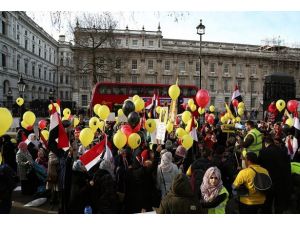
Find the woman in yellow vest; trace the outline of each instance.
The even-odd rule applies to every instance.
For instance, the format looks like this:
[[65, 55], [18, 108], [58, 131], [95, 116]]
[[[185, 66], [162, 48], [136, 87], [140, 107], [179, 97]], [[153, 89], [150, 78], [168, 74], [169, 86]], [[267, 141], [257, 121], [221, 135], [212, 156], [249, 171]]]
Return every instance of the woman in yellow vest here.
[[201, 194], [202, 198], [201, 200], [201, 204], [203, 208], [208, 208], [208, 213], [211, 214], [225, 214], [225, 207], [228, 200], [229, 194], [225, 187], [224, 188], [223, 183], [221, 179], [221, 175], [220, 170], [216, 167], [210, 167], [205, 173], [203, 179], [203, 181], [201, 185]]

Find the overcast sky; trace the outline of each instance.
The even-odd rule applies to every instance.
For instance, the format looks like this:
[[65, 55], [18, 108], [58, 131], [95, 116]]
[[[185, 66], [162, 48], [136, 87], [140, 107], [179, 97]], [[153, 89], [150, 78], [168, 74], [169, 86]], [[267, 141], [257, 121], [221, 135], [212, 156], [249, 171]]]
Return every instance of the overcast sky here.
[[[55, 0], [49, 1], [45, 5], [36, 0], [30, 0], [31, 4], [23, 6], [31, 17], [42, 27], [56, 39], [58, 39], [58, 35], [65, 33], [64, 27], [59, 31], [51, 26], [51, 21], [48, 10], [72, 10], [70, 17], [74, 19], [75, 11], [94, 11], [98, 9], [104, 11], [111, 11], [118, 22], [118, 29], [125, 29], [126, 25], [131, 29], [135, 29], [140, 30], [144, 26], [146, 30], [156, 31], [160, 22], [162, 33], [165, 38], [195, 40], [199, 40], [199, 35], [196, 34], [196, 28], [201, 18], [207, 29], [202, 41], [226, 42], [261, 45], [264, 44], [262, 40], [269, 39], [278, 39], [282, 41], [280, 44], [295, 47], [300, 47], [300, 9], [298, 1], [294, 0], [285, 0], [277, 4], [277, 1], [267, 0], [233, 0], [219, 1], [215, 0], [205, 1], [205, 4], [201, 4], [202, 0], [186, 0], [176, 5], [176, 1], [162, 0], [141, 1], [131, 0], [106, 1], [100, 0], [86, 0], [78, 3], [73, 2]], [[17, 4], [11, 6], [14, 10], [18, 10]], [[175, 21], [174, 13], [179, 20]]]

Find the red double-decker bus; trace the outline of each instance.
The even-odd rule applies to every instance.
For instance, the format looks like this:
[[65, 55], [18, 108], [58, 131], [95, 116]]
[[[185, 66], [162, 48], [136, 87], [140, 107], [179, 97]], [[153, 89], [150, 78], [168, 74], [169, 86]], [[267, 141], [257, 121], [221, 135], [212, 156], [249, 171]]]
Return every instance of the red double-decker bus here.
[[[154, 93], [158, 93], [160, 102], [160, 106], [161, 105], [171, 104], [171, 99], [168, 94], [168, 90], [171, 85], [163, 84], [156, 84], [134, 83], [118, 83], [104, 82], [100, 82], [95, 85], [92, 94], [90, 109], [92, 110], [95, 104], [107, 105], [111, 110], [115, 112], [122, 107], [124, 101], [130, 97], [133, 97], [134, 95], [138, 95], [143, 98], [145, 102], [150, 98], [152, 98]], [[198, 90], [197, 86], [189, 85], [179, 85], [181, 92], [181, 98], [183, 98], [183, 102], [187, 102], [189, 98], [194, 98]]]

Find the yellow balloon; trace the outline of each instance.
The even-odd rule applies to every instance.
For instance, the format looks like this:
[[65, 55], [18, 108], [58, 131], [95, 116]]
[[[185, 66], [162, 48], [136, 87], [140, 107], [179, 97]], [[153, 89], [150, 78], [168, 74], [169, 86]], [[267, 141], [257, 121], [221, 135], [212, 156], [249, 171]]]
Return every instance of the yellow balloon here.
[[214, 112], [215, 110], [215, 108], [212, 104], [209, 108], [210, 113], [211, 112]]
[[0, 137], [6, 133], [7, 131], [11, 126], [13, 122], [13, 118], [10, 111], [6, 108], [2, 108], [1, 106], [0, 111]]
[[183, 136], [182, 139], [182, 145], [187, 151], [191, 146], [192, 148], [193, 142], [193, 138], [188, 134], [187, 134]]
[[171, 133], [173, 130], [173, 123], [169, 121], [166, 126], [166, 129], [168, 133]]
[[[53, 104], [56, 109], [57, 112], [60, 113], [60, 108], [58, 104], [56, 103]], [[52, 104], [49, 104], [48, 107], [49, 111], [53, 110], [52, 109]]]
[[120, 150], [121, 149], [126, 145], [127, 139], [126, 135], [124, 134], [119, 130], [118, 131], [115, 135], [114, 134], [113, 141], [114, 145]]
[[289, 118], [285, 121], [285, 125], [286, 124], [290, 127], [292, 127], [294, 125], [294, 121], [293, 118]]
[[191, 108], [192, 105], [194, 105], [194, 100], [193, 99], [189, 99], [188, 102], [188, 106]]
[[191, 112], [188, 111], [184, 111], [182, 114], [182, 120], [186, 125], [188, 122], [192, 117]]
[[145, 124], [146, 130], [150, 133], [154, 132], [156, 129], [156, 123], [154, 119], [147, 119]]
[[238, 124], [241, 120], [241, 118], [240, 117], [236, 117], [235, 119], [237, 123], [238, 121]]
[[244, 109], [242, 108], [238, 108], [238, 114], [239, 116], [243, 116], [244, 114]]
[[118, 117], [122, 116], [123, 114], [124, 116], [123, 110], [120, 108], [118, 111]]
[[170, 86], [168, 92], [168, 93], [172, 100], [175, 100], [179, 97], [180, 93], [180, 87], [179, 89], [178, 85], [175, 84], [175, 85]]
[[280, 113], [284, 108], [285, 108], [286, 104], [284, 100], [281, 99], [276, 102], [276, 107]]
[[93, 108], [94, 113], [97, 115], [98, 115], [98, 110], [101, 105], [102, 104], [95, 104]]
[[198, 112], [200, 115], [204, 114], [205, 110], [205, 108], [198, 107], [200, 108], [198, 108]]
[[[185, 130], [188, 134], [191, 130], [191, 127], [192, 119], [190, 119], [187, 124], [185, 128]], [[197, 130], [198, 126], [198, 123], [195, 119], [194, 122]]]
[[63, 115], [67, 118], [71, 115], [71, 110], [69, 108], [65, 108], [63, 111]]
[[42, 130], [41, 133], [46, 141], [48, 141], [49, 137], [49, 131], [47, 130]]
[[155, 110], [156, 110], [156, 113], [160, 114], [161, 110], [161, 107], [159, 106], [157, 106]]
[[143, 99], [142, 98], [138, 98], [138, 99], [134, 101], [135, 109], [136, 112], [139, 112], [143, 110], [145, 105], [145, 103]]
[[29, 127], [29, 124], [27, 123], [23, 120], [22, 122], [21, 120], [21, 125], [24, 129], [28, 129], [26, 128]]
[[78, 118], [76, 117], [75, 116], [73, 120], [74, 126], [75, 128], [79, 123], [80, 122]]
[[36, 117], [34, 113], [30, 111], [26, 111], [23, 115], [23, 121], [25, 121], [28, 125], [33, 126], [34, 123], [36, 119]]
[[132, 99], [133, 103], [134, 102], [139, 99], [140, 99], [139, 95], [134, 95]]
[[194, 112], [197, 108], [198, 107], [194, 104], [190, 106], [191, 111]]
[[82, 129], [79, 135], [79, 139], [83, 146], [86, 147], [93, 141], [94, 137], [94, 131], [93, 133], [92, 129], [88, 128], [84, 128], [83, 131]]
[[90, 118], [89, 122], [89, 126], [93, 131], [97, 130], [97, 129], [99, 126], [99, 122], [100, 122], [98, 118], [97, 117], [94, 117]]
[[109, 107], [105, 105], [101, 105], [98, 110], [98, 117], [99, 115], [100, 119], [104, 120], [107, 119], [108, 115], [109, 117], [110, 111]]
[[103, 131], [104, 129], [104, 125], [105, 125], [104, 121], [100, 121], [98, 124], [99, 129]]
[[243, 158], [245, 158], [247, 153], [247, 151], [248, 150], [244, 149], [243, 148], [242, 153]]
[[16, 99], [16, 102], [18, 106], [22, 106], [24, 103], [24, 99], [20, 97]]
[[221, 117], [221, 121], [224, 125], [227, 121], [227, 118], [224, 116]]
[[68, 118], [64, 116], [62, 119], [62, 122], [64, 120], [68, 120]]
[[239, 108], [240, 108], [244, 109], [245, 105], [244, 106], [244, 102], [239, 102], [238, 107]]
[[175, 133], [176, 137], [181, 138], [188, 133], [182, 128], [180, 127], [178, 128], [177, 128]]
[[135, 149], [141, 144], [141, 140], [140, 136], [137, 133], [133, 133], [129, 135], [128, 140], [128, 145], [132, 148], [130, 149]]

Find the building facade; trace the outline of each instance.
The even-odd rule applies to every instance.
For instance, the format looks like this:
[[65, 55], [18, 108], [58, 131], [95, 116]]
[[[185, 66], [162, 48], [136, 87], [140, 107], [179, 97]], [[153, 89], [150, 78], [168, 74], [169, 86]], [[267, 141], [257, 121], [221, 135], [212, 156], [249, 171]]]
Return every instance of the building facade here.
[[[290, 48], [277, 46], [265, 46], [215, 42], [203, 41], [201, 57], [202, 55], [201, 76], [202, 88], [207, 89], [211, 96], [211, 100], [210, 104], [214, 105], [218, 111], [224, 110], [224, 102], [230, 103], [232, 93], [237, 83], [245, 103], [247, 110], [262, 110], [263, 92], [264, 77], [278, 71], [294, 76], [296, 83], [296, 95], [300, 98], [300, 92], [298, 89], [300, 82], [300, 72], [299, 68], [300, 58], [300, 49]], [[200, 86], [200, 77], [199, 54], [200, 42], [188, 40], [168, 39], [163, 38], [160, 26], [159, 25], [157, 31], [135, 30], [129, 30], [127, 26], [125, 30], [114, 30], [117, 46], [111, 49], [117, 57], [115, 61], [115, 68], [109, 71], [104, 72], [104, 76], [99, 77], [98, 81], [145, 83], [156, 84], [154, 83], [174, 84], [178, 76], [179, 84], [192, 85]], [[90, 52], [79, 47], [75, 44], [73, 47], [74, 55], [74, 65], [80, 65], [75, 70], [74, 79], [79, 81], [74, 86], [73, 96], [76, 96], [79, 107], [88, 107], [91, 95], [92, 80], [89, 74], [83, 74], [81, 68], [91, 59]], [[97, 52], [97, 56], [104, 56], [109, 50], [108, 45], [102, 45]], [[77, 28], [77, 36], [84, 35], [85, 30]]]
[[[61, 85], [58, 76], [61, 70], [66, 71], [59, 63], [61, 56], [65, 51], [71, 57], [69, 51], [70, 47], [63, 41], [58, 42], [40, 27], [30, 18], [23, 12], [16, 11], [8, 12], [2, 11], [0, 15], [0, 49], [1, 53], [0, 66], [0, 104], [12, 109], [15, 104], [15, 100], [20, 96], [17, 83], [21, 75], [26, 85], [25, 91], [23, 94], [26, 108], [33, 108], [37, 107], [42, 103], [49, 104], [49, 100], [59, 97], [63, 100], [70, 99], [71, 93], [71, 85], [67, 85], [67, 77]], [[59, 96], [59, 91], [64, 87], [64, 92], [63, 96]], [[35, 106], [31, 105], [36, 102]]]

